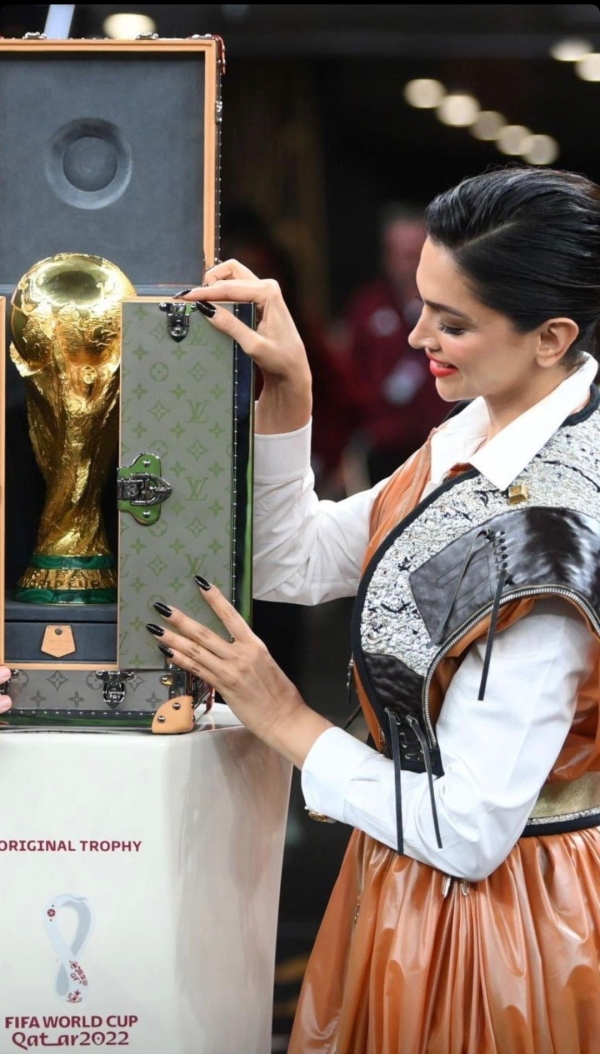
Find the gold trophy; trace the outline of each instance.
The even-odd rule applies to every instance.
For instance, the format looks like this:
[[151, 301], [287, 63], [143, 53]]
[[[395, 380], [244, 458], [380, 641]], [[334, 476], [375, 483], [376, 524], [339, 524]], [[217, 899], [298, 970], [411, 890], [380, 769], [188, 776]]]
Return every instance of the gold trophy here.
[[135, 288], [117, 266], [98, 256], [65, 253], [43, 260], [32, 267], [19, 282], [13, 298], [11, 358], [26, 383], [29, 430], [35, 456], [48, 488], [34, 553], [14, 598], [33, 603], [87, 604], [116, 602], [116, 564], [108, 545], [100, 508], [102, 490], [118, 443], [119, 370], [121, 353], [121, 300], [135, 295]]

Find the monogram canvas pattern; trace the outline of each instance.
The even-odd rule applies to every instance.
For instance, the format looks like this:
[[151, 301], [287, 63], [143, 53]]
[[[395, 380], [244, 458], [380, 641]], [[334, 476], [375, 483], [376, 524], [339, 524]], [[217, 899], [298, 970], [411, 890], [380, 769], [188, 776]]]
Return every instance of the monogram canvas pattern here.
[[232, 588], [232, 436], [234, 388], [234, 361], [232, 340], [219, 332], [198, 312], [191, 313], [188, 335], [178, 344], [169, 336], [166, 313], [160, 311], [159, 301], [123, 304], [121, 465], [129, 464], [142, 452], [152, 452], [160, 457], [162, 477], [172, 486], [172, 494], [161, 506], [160, 519], [152, 526], [141, 525], [128, 513], [120, 513], [119, 579], [119, 664], [123, 667], [143, 668], [161, 666], [156, 644], [145, 629], [146, 622], [156, 621], [155, 601], [175, 605], [217, 631], [223, 633], [199, 593], [192, 576], [200, 574], [217, 584], [230, 599]]

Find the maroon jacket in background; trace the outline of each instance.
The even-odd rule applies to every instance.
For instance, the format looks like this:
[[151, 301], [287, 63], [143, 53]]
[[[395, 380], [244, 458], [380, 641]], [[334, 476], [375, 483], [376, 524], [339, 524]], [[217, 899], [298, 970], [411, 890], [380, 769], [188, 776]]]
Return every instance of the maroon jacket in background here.
[[[313, 466], [318, 482], [339, 469], [343, 452], [355, 431], [360, 427], [362, 417], [363, 401], [360, 376], [356, 376], [351, 362], [335, 354], [330, 347], [325, 328], [318, 318], [306, 316], [302, 318], [296, 317], [297, 326], [305, 346], [312, 377], [313, 402], [312, 453]], [[262, 388], [262, 378], [258, 369], [256, 373], [255, 393], [257, 398]]]
[[346, 311], [350, 333], [349, 350], [354, 370], [361, 379], [362, 402], [361, 425], [369, 448], [373, 451], [399, 454], [399, 463], [426, 440], [431, 430], [441, 422], [447, 413], [448, 405], [439, 397], [424, 351], [412, 349], [408, 343], [408, 334], [418, 318], [417, 313], [410, 326], [395, 303], [391, 289], [382, 278], [358, 290]]

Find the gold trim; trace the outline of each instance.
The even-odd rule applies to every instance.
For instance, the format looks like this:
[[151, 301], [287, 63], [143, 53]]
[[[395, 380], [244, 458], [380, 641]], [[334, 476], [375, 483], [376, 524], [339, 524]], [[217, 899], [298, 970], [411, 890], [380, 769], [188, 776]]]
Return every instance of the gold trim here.
[[203, 236], [205, 268], [213, 266], [216, 261], [217, 230], [216, 203], [217, 151], [217, 138], [216, 117], [218, 73], [218, 51], [216, 40], [212, 49], [207, 51], [205, 61], [205, 112], [204, 135], [204, 209]]
[[574, 819], [600, 811], [600, 772], [587, 772], [576, 780], [548, 783], [544, 785], [529, 818], [528, 823], [539, 824], [548, 822]]
[[[70, 662], [51, 662], [50, 660], [42, 663], [16, 660], [12, 660], [5, 658], [4, 663], [13, 668], [20, 670], [47, 670], [94, 671], [101, 667], [104, 670], [115, 670], [119, 669], [118, 663], [110, 663], [102, 661], [97, 661], [94, 663]], [[161, 672], [153, 670], [150, 672]]]

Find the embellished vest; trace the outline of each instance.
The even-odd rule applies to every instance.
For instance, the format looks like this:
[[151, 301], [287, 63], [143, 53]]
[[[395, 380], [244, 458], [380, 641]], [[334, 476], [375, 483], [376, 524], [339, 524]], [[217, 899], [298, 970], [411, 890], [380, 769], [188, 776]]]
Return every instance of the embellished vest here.
[[[497, 622], [503, 606], [528, 597], [562, 596], [575, 605], [600, 639], [600, 394], [592, 385], [590, 401], [582, 411], [569, 417], [505, 492], [500, 490], [473, 468], [441, 484], [414, 508], [385, 538], [367, 564], [357, 595], [352, 626], [353, 655], [358, 679], [380, 725], [395, 766], [398, 846], [402, 853], [401, 768], [428, 773], [435, 830], [441, 848], [432, 779], [444, 775], [431, 704], [432, 679], [438, 667], [451, 650], [478, 625], [487, 626], [487, 641], [479, 698], [484, 698]], [[523, 834], [544, 834], [600, 824], [600, 774], [588, 773], [587, 795], [591, 776], [593, 805], [569, 811], [559, 805], [531, 816]], [[587, 800], [571, 793], [570, 802]]]

